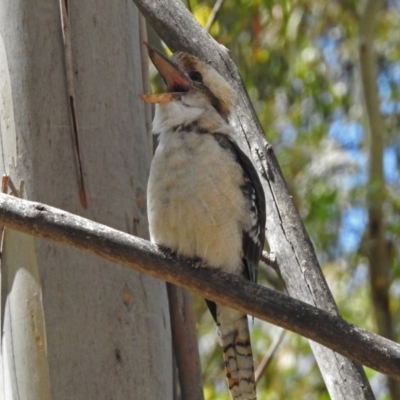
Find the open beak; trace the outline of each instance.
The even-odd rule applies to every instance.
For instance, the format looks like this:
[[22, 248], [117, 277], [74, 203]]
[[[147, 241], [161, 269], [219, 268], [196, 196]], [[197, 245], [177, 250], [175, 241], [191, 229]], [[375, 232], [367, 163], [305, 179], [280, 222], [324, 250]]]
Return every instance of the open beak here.
[[168, 92], [160, 94], [145, 94], [141, 95], [142, 99], [151, 103], [164, 103], [172, 101], [176, 98], [188, 92], [192, 88], [192, 83], [189, 77], [182, 71], [162, 53], [145, 42], [144, 43], [147, 47], [150, 58], [166, 84]]

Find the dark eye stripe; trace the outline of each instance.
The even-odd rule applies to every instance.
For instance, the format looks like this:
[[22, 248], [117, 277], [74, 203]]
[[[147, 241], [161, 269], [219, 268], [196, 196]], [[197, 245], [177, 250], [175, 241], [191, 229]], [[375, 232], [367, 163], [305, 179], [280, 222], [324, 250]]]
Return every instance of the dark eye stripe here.
[[223, 104], [217, 96], [215, 96], [213, 92], [207, 87], [206, 86], [208, 96], [212, 105], [214, 108], [221, 116], [225, 121], [227, 121], [229, 112], [224, 106]]
[[197, 71], [193, 71], [189, 73], [190, 80], [191, 78], [193, 81], [202, 83], [203, 82], [203, 78], [201, 73]]
[[[221, 116], [226, 122], [228, 117], [229, 112], [224, 106], [220, 99], [216, 96], [214, 94], [210, 88], [205, 84], [202, 82], [195, 81], [191, 78], [194, 86], [205, 92], [209, 99], [211, 104], [214, 108]], [[192, 71], [189, 75], [190, 78], [191, 74], [198, 71]]]

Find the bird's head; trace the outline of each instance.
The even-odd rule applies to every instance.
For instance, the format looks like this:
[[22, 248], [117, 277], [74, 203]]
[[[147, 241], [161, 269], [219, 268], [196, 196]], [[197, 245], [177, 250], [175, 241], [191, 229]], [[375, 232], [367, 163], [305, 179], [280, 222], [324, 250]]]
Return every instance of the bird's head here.
[[148, 102], [162, 104], [174, 102], [179, 102], [183, 107], [200, 109], [207, 111], [211, 110], [216, 111], [226, 122], [233, 105], [234, 99], [234, 91], [221, 75], [211, 66], [193, 55], [183, 52], [177, 52], [173, 54], [171, 58], [167, 58], [160, 52], [152, 47], [147, 45], [150, 58], [165, 82], [167, 87], [167, 92], [160, 94], [142, 95], [143, 99]]

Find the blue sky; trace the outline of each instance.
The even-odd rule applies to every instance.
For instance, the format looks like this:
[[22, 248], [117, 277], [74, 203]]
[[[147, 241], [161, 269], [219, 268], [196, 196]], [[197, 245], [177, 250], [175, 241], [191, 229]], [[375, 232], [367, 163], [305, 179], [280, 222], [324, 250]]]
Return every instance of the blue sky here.
[[[346, 178], [343, 183], [350, 189], [365, 185], [368, 181], [368, 157], [364, 129], [361, 121], [349, 119], [342, 110], [338, 109], [330, 126], [328, 135], [338, 143], [359, 166], [356, 172]], [[357, 250], [368, 221], [366, 210], [359, 204], [350, 204], [342, 213], [339, 246], [341, 250], [347, 253]], [[400, 90], [400, 61], [385, 66], [378, 76], [377, 81], [378, 89], [381, 102], [381, 111], [384, 117], [388, 117], [400, 111], [400, 102], [392, 100], [393, 90]], [[353, 74], [352, 78], [343, 74], [340, 60], [338, 47], [342, 38], [340, 30], [336, 29], [321, 37], [318, 43], [323, 53], [324, 59], [339, 80], [343, 80], [345, 85], [349, 84], [348, 79], [356, 79]], [[391, 135], [392, 139], [388, 143], [385, 149], [383, 157], [384, 176], [388, 184], [400, 187], [400, 173], [399, 169], [400, 149], [400, 136], [397, 132]]]

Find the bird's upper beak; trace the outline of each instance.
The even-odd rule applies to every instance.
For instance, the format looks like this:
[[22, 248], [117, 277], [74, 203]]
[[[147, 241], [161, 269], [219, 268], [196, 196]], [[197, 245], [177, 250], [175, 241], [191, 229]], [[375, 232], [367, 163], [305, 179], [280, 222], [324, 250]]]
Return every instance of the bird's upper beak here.
[[159, 51], [151, 46], [147, 42], [146, 44], [150, 58], [165, 82], [167, 86], [167, 92], [160, 94], [144, 94], [141, 96], [143, 100], [153, 103], [164, 103], [169, 102], [186, 93], [191, 89], [192, 85], [190, 78], [165, 56]]

